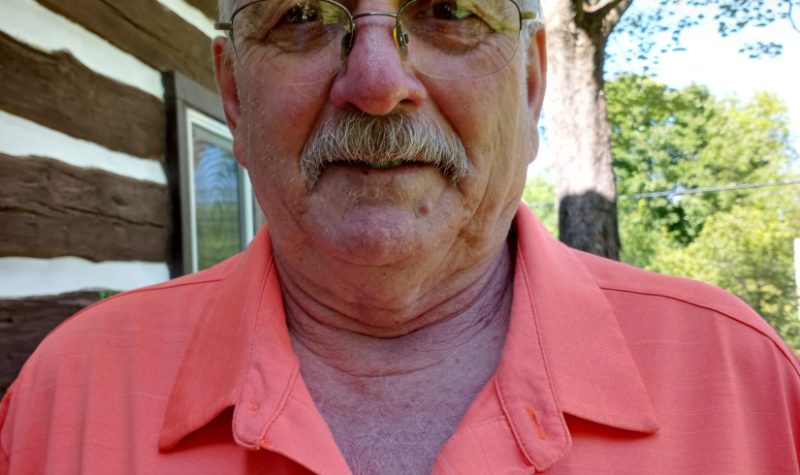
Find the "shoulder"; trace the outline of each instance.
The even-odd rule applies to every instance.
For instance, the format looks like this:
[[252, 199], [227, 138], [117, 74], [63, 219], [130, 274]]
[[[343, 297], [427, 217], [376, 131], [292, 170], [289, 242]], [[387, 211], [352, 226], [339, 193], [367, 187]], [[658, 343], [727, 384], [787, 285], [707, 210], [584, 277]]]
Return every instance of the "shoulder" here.
[[746, 303], [728, 292], [714, 286], [695, 280], [679, 277], [660, 274], [642, 269], [626, 264], [579, 251], [573, 251], [581, 262], [593, 275], [598, 285], [604, 290], [646, 295], [681, 301], [689, 305], [707, 306], [723, 313], [732, 313], [738, 318], [751, 319], [742, 315], [756, 316], [759, 321], [763, 321], [750, 308]]
[[645, 388], [650, 397], [661, 425], [658, 435], [663, 441], [686, 441], [686, 454], [701, 453], [722, 466], [730, 462], [730, 447], [741, 457], [740, 469], [751, 474], [755, 468], [771, 473], [797, 467], [797, 435], [800, 428], [800, 367], [797, 356], [762, 318], [740, 299], [718, 288], [693, 280], [661, 275], [575, 251], [578, 258], [593, 276], [610, 305]]
[[640, 337], [655, 340], [661, 335], [679, 337], [685, 342], [703, 340], [706, 355], [713, 351], [737, 351], [743, 354], [766, 354], [800, 377], [800, 367], [797, 356], [766, 321], [742, 300], [726, 291], [711, 285], [690, 279], [664, 275], [644, 270], [625, 264], [578, 251], [573, 251], [593, 276], [611, 304], [623, 329]]
[[[113, 439], [102, 440], [107, 428], [137, 427], [137, 433], [129, 435], [131, 442], [137, 437], [147, 437], [158, 432], [163, 412], [191, 338], [208, 308], [218, 296], [223, 282], [237, 256], [211, 269], [156, 285], [119, 294], [90, 306], [66, 320], [46, 337], [25, 364], [0, 405], [0, 473], [3, 467], [3, 454], [16, 454], [18, 460], [39, 463], [25, 458], [25, 447], [42, 446], [40, 453], [74, 463], [69, 444], [84, 444], [84, 436], [102, 445]], [[64, 432], [64, 443], [44, 448], [42, 444], [56, 432]], [[82, 427], [80, 436], [69, 428]]]
[[239, 257], [238, 255], [209, 269], [177, 278], [158, 284], [120, 293], [89, 306], [66, 320], [49, 334], [43, 341], [42, 346], [45, 347], [71, 343], [70, 339], [91, 337], [92, 333], [91, 328], [110, 324], [127, 326], [131, 332], [137, 328], [150, 326], [160, 328], [167, 326], [175, 326], [192, 325], [198, 314], [190, 309], [204, 306], [214, 299], [217, 289]]
[[52, 392], [63, 389], [100, 372], [105, 376], [119, 374], [131, 366], [152, 367], [162, 364], [168, 368], [170, 359], [177, 358], [189, 339], [204, 309], [214, 300], [217, 290], [236, 257], [208, 270], [155, 285], [120, 293], [89, 306], [64, 321], [46, 336], [25, 364], [11, 388], [19, 396], [30, 390]]

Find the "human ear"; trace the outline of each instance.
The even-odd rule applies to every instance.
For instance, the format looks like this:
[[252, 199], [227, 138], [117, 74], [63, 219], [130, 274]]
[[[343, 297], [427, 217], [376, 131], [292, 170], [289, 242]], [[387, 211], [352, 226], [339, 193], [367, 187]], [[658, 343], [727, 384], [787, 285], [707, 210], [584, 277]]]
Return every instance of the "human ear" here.
[[547, 60], [546, 37], [544, 27], [541, 26], [533, 32], [527, 47], [527, 77], [528, 103], [534, 115], [535, 122], [538, 122], [541, 112], [546, 87], [547, 65]]
[[234, 156], [241, 165], [245, 166], [244, 156], [241, 150], [243, 141], [237, 138], [240, 132], [241, 105], [234, 72], [234, 60], [233, 53], [227, 39], [221, 36], [214, 39], [212, 44], [215, 69], [215, 76], [223, 107], [226, 120], [234, 138]]

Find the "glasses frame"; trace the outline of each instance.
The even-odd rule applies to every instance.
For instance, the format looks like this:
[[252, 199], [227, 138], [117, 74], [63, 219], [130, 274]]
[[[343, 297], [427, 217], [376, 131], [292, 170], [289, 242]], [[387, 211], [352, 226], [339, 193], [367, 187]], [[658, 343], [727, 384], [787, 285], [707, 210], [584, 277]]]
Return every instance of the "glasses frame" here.
[[[356, 33], [356, 26], [355, 19], [372, 16], [384, 16], [393, 18], [395, 23], [392, 34], [397, 48], [404, 57], [408, 51], [408, 35], [404, 30], [400, 17], [405, 8], [417, 0], [406, 1], [399, 6], [397, 12], [366, 12], [355, 15], [344, 5], [335, 0], [317, 0], [335, 5], [347, 14], [348, 22], [348, 27], [342, 40], [342, 50], [341, 57], [342, 61], [346, 60], [355, 43]], [[233, 39], [233, 23], [237, 14], [251, 5], [275, 0], [257, 0], [246, 3], [235, 9], [228, 21], [214, 23], [214, 28], [219, 31], [224, 31], [233, 45], [234, 53], [237, 49]], [[513, 4], [519, 14], [519, 29], [517, 33], [521, 32], [523, 21], [540, 21], [541, 13], [536, 9], [523, 11], [516, 0], [506, 0]]]

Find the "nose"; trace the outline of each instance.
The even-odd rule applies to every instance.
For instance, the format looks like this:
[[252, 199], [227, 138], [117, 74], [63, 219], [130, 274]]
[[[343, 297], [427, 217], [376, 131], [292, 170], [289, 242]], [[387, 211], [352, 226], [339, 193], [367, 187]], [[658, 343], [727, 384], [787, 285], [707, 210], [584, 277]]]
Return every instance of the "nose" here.
[[394, 21], [388, 14], [371, 15], [356, 16], [356, 37], [343, 69], [335, 79], [330, 92], [331, 103], [338, 108], [355, 107], [368, 114], [377, 116], [386, 115], [397, 109], [414, 110], [424, 102], [427, 94], [424, 86], [414, 74], [409, 64], [405, 61], [392, 36]]

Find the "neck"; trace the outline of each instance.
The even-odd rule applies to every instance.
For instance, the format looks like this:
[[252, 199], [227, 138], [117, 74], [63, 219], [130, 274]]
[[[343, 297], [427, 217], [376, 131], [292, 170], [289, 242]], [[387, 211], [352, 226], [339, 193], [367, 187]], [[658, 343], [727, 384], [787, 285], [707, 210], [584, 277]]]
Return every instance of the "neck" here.
[[[508, 246], [504, 246], [494, 259], [476, 273], [476, 278], [469, 284], [456, 290], [444, 289], [439, 300], [417, 313], [410, 313], [404, 318], [399, 319], [396, 326], [387, 325], [377, 328], [363, 327], [353, 328], [352, 322], [366, 320], [361, 316], [354, 317], [335, 309], [345, 307], [308, 298], [310, 294], [284, 280], [284, 296], [288, 327], [298, 354], [308, 360], [317, 360], [344, 374], [355, 376], [372, 376], [400, 374], [435, 366], [462, 349], [486, 343], [486, 339], [494, 340], [499, 354], [507, 325], [507, 319], [510, 310], [513, 269], [511, 254]], [[376, 314], [393, 313], [378, 307]]]
[[285, 305], [292, 344], [299, 359], [303, 378], [318, 409], [328, 424], [343, 455], [355, 473], [381, 473], [386, 474], [429, 473], [440, 448], [453, 433], [472, 402], [495, 372], [500, 359], [510, 316], [513, 267], [510, 251], [505, 246], [486, 273], [471, 286], [456, 293], [456, 298], [429, 309], [431, 323], [393, 337], [384, 337], [350, 330], [331, 323], [339, 320], [328, 315], [321, 319], [307, 310], [317, 306], [300, 305], [291, 293], [284, 290]]

